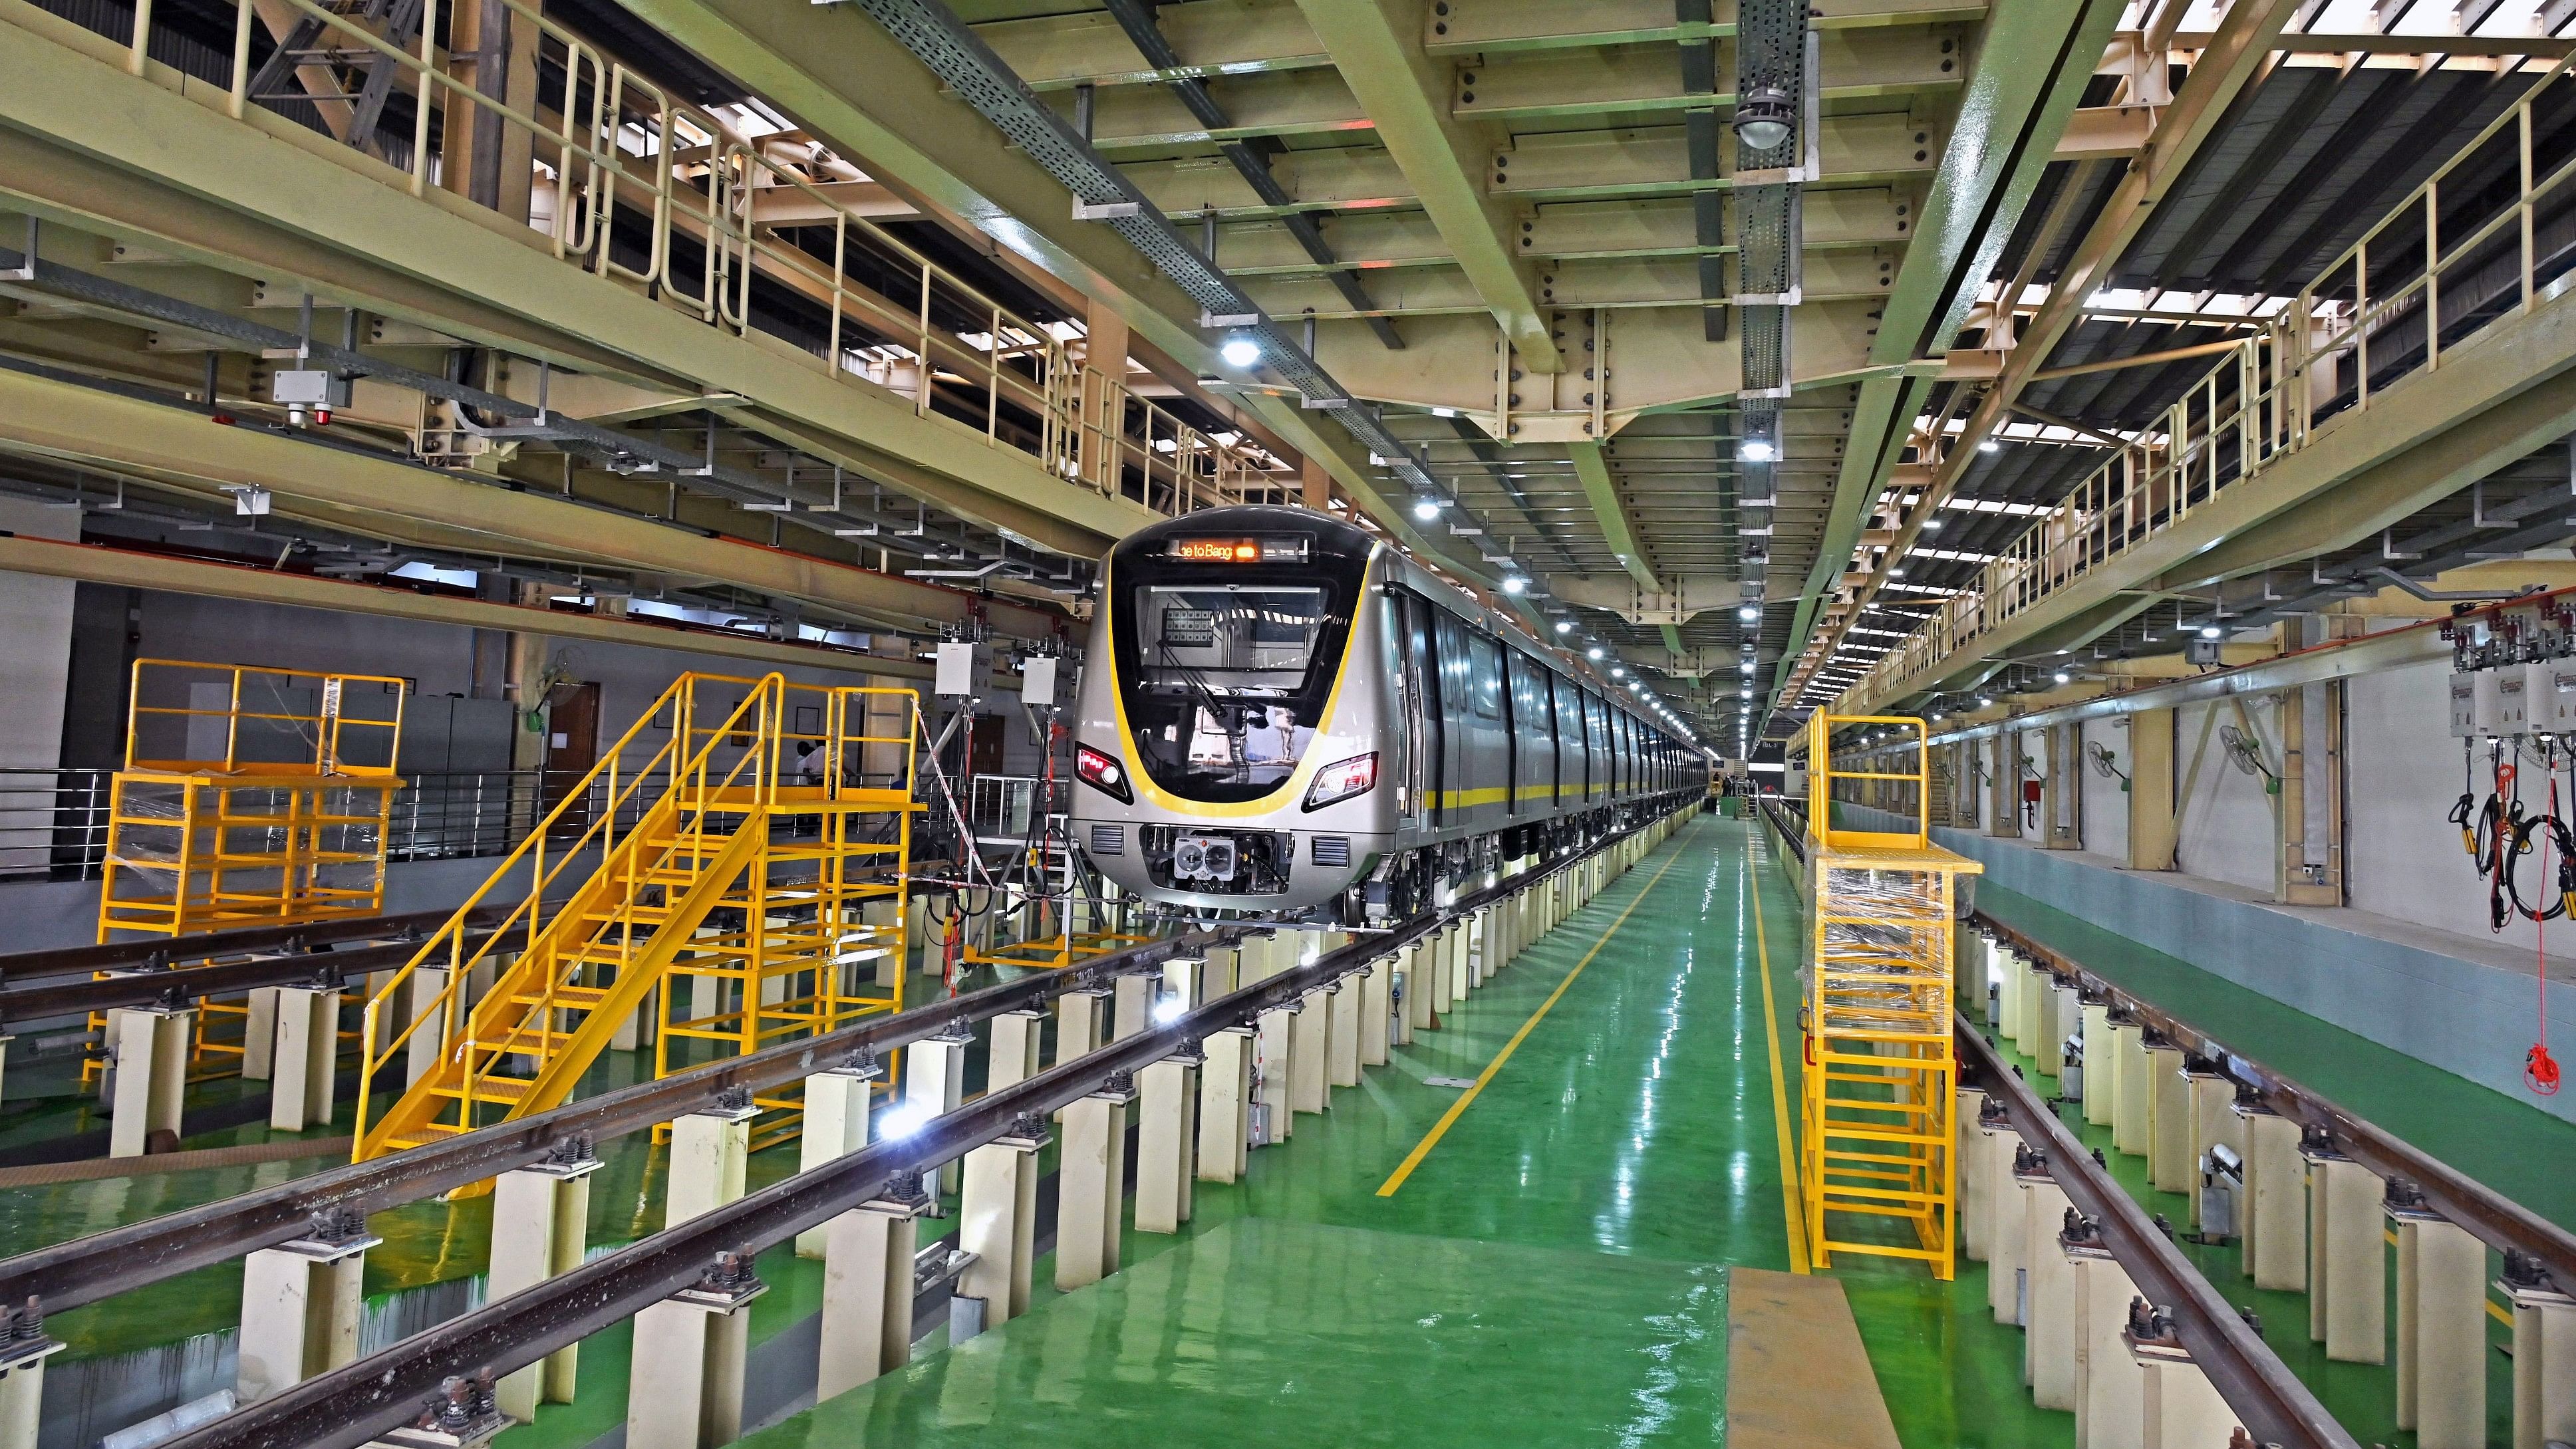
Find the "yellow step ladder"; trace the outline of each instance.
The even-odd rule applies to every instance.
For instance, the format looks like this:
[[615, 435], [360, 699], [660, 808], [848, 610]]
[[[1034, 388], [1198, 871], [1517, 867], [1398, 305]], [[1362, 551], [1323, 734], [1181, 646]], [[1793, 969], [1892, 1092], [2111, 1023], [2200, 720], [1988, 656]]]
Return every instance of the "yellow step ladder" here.
[[[1951, 1008], [1956, 877], [1982, 872], [1981, 864], [1929, 843], [1929, 802], [1934, 791], [1923, 720], [1909, 717], [1829, 715], [1820, 710], [1810, 717], [1805, 744], [1809, 778], [1808, 861], [1812, 931], [1801, 1014], [1805, 1043], [1800, 1154], [1802, 1208], [1811, 1262], [1828, 1267], [1835, 1252], [1924, 1260], [1943, 1280], [1953, 1277], [1957, 1198], [1954, 1113], [1956, 1075]], [[1911, 818], [1910, 830], [1869, 831], [1838, 828], [1831, 817], [1836, 785], [1857, 781]], [[1834, 757], [1836, 731], [1861, 725], [1911, 747], [1913, 769], [1892, 772], [1861, 757], [1847, 767]]]
[[[361, 1032], [365, 1054], [354, 1159], [361, 1161], [561, 1104], [659, 988], [656, 1072], [691, 1064], [674, 1060], [673, 1044], [698, 1039], [744, 1054], [789, 1037], [832, 1031], [863, 1015], [900, 1010], [917, 699], [912, 690], [794, 685], [775, 673], [757, 680], [694, 672], [680, 677], [576, 786], [570, 787], [458, 913], [368, 999]], [[478, 939], [463, 922], [488, 895], [531, 882], [535, 885], [498, 929]], [[377, 1078], [400, 1067], [409, 1087], [379, 1112]], [[682, 984], [705, 1010], [673, 1011]], [[869, 711], [871, 696], [898, 696], [901, 709]], [[794, 1097], [758, 1100], [793, 1113]], [[773, 1139], [793, 1120], [764, 1123]]]

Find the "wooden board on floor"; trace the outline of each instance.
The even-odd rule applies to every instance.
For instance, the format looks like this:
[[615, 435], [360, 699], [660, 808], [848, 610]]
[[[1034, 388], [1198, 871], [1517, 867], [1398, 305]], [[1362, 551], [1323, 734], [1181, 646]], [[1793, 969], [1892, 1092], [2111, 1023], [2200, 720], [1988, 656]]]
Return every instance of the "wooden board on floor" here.
[[1899, 1442], [1840, 1283], [1832, 1278], [1737, 1267], [1729, 1269], [1729, 1340], [1726, 1441], [1730, 1449], [1899, 1449]]

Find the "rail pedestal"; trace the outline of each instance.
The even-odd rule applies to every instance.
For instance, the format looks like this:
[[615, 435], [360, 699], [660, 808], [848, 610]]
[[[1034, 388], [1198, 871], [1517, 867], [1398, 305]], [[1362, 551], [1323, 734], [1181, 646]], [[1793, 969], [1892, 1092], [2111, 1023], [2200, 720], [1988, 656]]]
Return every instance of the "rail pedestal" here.
[[2299, 1154], [2300, 1132], [2298, 1124], [2259, 1104], [2245, 1103], [2234, 1108], [2247, 1149], [2243, 1159], [2245, 1196], [2250, 1200], [2241, 1211], [2244, 1267], [2258, 1288], [2304, 1293], [2308, 1270], [2306, 1171]]
[[2329, 1361], [2382, 1364], [2386, 1357], [2385, 1255], [2382, 1234], [2382, 1183], [2371, 1171], [2342, 1156], [2310, 1157], [2311, 1340], [2324, 1342]]
[[1127, 1125], [1137, 1092], [1120, 1078], [1113, 1078], [1111, 1087], [1070, 1102], [1063, 1111], [1062, 1145], [1059, 1152], [1055, 1285], [1066, 1292], [1098, 1281], [1120, 1269]]
[[[962, 1100], [965, 1050], [972, 1044], [972, 1031], [960, 1028], [916, 1043], [906, 1049], [904, 1093], [906, 1105], [932, 1118], [956, 1110]], [[959, 1170], [955, 1162], [941, 1166], [933, 1195], [959, 1191]], [[1065, 1060], [1060, 1046], [1058, 1062]]]
[[2025, 1277], [2024, 1375], [2038, 1408], [2071, 1411], [2076, 1408], [2076, 1286], [2074, 1268], [2061, 1243], [2069, 1198], [2043, 1166], [2038, 1172], [2020, 1175], [2027, 1240], [2022, 1255]]
[[1168, 1057], [1147, 1065], [1138, 1075], [1137, 1179], [1133, 1225], [1139, 1232], [1174, 1233], [1191, 1217], [1195, 1150], [1198, 1136], [1196, 1117], [1199, 1070], [1207, 1056], [1195, 1053]]
[[1320, 1114], [1330, 1109], [1328, 1075], [1334, 1020], [1329, 987], [1320, 987], [1302, 994], [1290, 1019], [1288, 1077], [1289, 1106], [1292, 1113]]
[[[800, 1137], [800, 1171], [812, 1171], [864, 1147], [868, 1141], [874, 1072], [850, 1067], [807, 1075], [805, 1079], [804, 1114]], [[798, 1257], [827, 1260], [829, 1224], [797, 1234], [794, 1251]]]
[[1391, 992], [1395, 963], [1391, 957], [1371, 962], [1359, 975], [1358, 1017], [1355, 1050], [1359, 1066], [1384, 1066], [1390, 1060]]
[[1292, 1023], [1303, 1007], [1295, 1002], [1260, 1013], [1257, 1019], [1258, 1040], [1255, 1066], [1256, 1102], [1259, 1107], [1259, 1146], [1284, 1141], [1293, 1131], [1290, 1087], [1295, 1035]]
[[2205, 1374], [2183, 1349], [2170, 1343], [2143, 1343], [2124, 1333], [2124, 1338], [2143, 1373], [2140, 1449], [2202, 1449], [2229, 1444], [2238, 1423]]
[[298, 1383], [355, 1360], [363, 1312], [362, 1285], [365, 1251], [383, 1240], [359, 1234], [331, 1239], [306, 1239], [251, 1253], [244, 1261], [243, 1300], [236, 1383], [237, 1402], [245, 1405], [266, 1399]]
[[1196, 1176], [1200, 1180], [1224, 1183], [1237, 1181], [1247, 1166], [1253, 1093], [1252, 1073], [1257, 1034], [1250, 1028], [1236, 1027], [1210, 1034], [1201, 1045], [1206, 1057], [1199, 1073], [1199, 1100], [1197, 1122]]
[[[525, 1289], [579, 1266], [585, 1259], [590, 1176], [602, 1165], [596, 1157], [571, 1162], [551, 1163], [501, 1174], [496, 1184], [489, 1258], [488, 1296], [498, 1298]], [[576, 1394], [579, 1345], [569, 1345], [502, 1378], [496, 1388], [499, 1411], [523, 1423], [533, 1421], [541, 1403], [571, 1403]]]
[[1057, 1043], [1052, 1065], [1061, 1065], [1098, 1049], [1103, 1043], [1102, 1037], [1114, 998], [1114, 992], [1101, 989], [1085, 989], [1067, 993], [1057, 998]]
[[[45, 1361], [68, 1345], [44, 1336], [40, 1324], [31, 1325], [32, 1336], [12, 1336], [0, 1346], [0, 1449], [38, 1449]], [[16, 1314], [0, 1315], [0, 1329], [9, 1328]]]
[[337, 1051], [337, 1035], [342, 995], [337, 989], [287, 987], [277, 989], [274, 997], [275, 1041], [271, 1062], [272, 1091], [269, 1124], [273, 1130], [298, 1131], [330, 1121]]
[[2148, 1137], [2149, 1178], [2157, 1191], [2194, 1194], [2199, 1166], [2194, 1151], [2190, 1086], [2183, 1072], [2184, 1054], [2179, 1047], [2160, 1043], [2147, 1051]]
[[2108, 1063], [2108, 1003], [2096, 1001], [2081, 1003], [2078, 1011], [2080, 1031], [2086, 1062], [2082, 1101], [2082, 1118], [2087, 1125], [2107, 1126], [2111, 1123], [2118, 1085], [2117, 1072], [2096, 1069]]
[[666, 1228], [740, 1199], [745, 1189], [751, 1124], [758, 1110], [748, 1105], [740, 1107], [716, 1107], [682, 1116], [672, 1123], [670, 1170], [666, 1196]]
[[1962, 1250], [1969, 1261], [1989, 1260], [1993, 1212], [1988, 1150], [2001, 1124], [1991, 1127], [1981, 1121], [1987, 1094], [1978, 1087], [1963, 1087], [1958, 1090], [1954, 1114], [1958, 1127]]
[[153, 1132], [166, 1130], [175, 1136], [180, 1133], [189, 1049], [195, 1022], [194, 1011], [153, 1008], [122, 1008], [107, 1012], [109, 1039], [113, 1044], [116, 1071], [112, 1092], [109, 1157], [144, 1156]]
[[627, 1449], [717, 1449], [741, 1436], [751, 1302], [767, 1290], [745, 1270], [736, 1283], [705, 1283], [641, 1310], [633, 1319], [633, 1369], [626, 1428]]
[[2143, 1438], [2143, 1371], [2123, 1340], [2129, 1306], [2136, 1293], [2134, 1282], [2111, 1254], [2097, 1242], [2072, 1242], [2061, 1235], [2061, 1245], [2075, 1272], [2076, 1449], [2140, 1449]]
[[985, 1327], [995, 1327], [1028, 1311], [1032, 1288], [1038, 1154], [1051, 1139], [1025, 1121], [1012, 1132], [966, 1154], [959, 1220], [959, 1245], [976, 1259], [958, 1278], [957, 1294], [983, 1301]]
[[2385, 1211], [2397, 1234], [2396, 1425], [2416, 1432], [2418, 1449], [2485, 1449], [2485, 1247], [2468, 1232], [2436, 1214], [2420, 1208], [2391, 1205]]
[[992, 1018], [986, 1091], [1000, 1090], [1036, 1075], [1040, 1072], [1040, 1046], [1045, 1013], [1037, 1010], [1020, 1010], [1000, 1013]]
[[1360, 1078], [1362, 1009], [1363, 991], [1357, 974], [1332, 983], [1326, 990], [1329, 1024], [1325, 1075], [1330, 1087], [1349, 1087], [1358, 1085]]
[[914, 1259], [918, 1249], [918, 1218], [927, 1204], [926, 1196], [907, 1200], [876, 1198], [831, 1220], [825, 1227], [825, 1277], [819, 1327], [817, 1400], [829, 1399], [908, 1363], [913, 1333]]
[[2513, 1449], [2544, 1449], [2549, 1442], [2576, 1443], [2576, 1298], [2560, 1291], [2545, 1275], [2538, 1283], [2501, 1282], [2496, 1285], [2512, 1305], [2513, 1391]]

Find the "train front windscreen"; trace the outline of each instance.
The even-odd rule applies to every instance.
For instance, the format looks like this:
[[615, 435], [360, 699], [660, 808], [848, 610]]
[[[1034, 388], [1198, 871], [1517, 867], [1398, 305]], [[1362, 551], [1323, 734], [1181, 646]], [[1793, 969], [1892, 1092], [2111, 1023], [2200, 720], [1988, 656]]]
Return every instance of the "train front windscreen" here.
[[1285, 782], [1308, 750], [1341, 667], [1367, 560], [1307, 536], [1209, 537], [1175, 535], [1149, 541], [1114, 562], [1116, 676], [1136, 756], [1157, 786], [1184, 799], [1217, 803], [1257, 800]]

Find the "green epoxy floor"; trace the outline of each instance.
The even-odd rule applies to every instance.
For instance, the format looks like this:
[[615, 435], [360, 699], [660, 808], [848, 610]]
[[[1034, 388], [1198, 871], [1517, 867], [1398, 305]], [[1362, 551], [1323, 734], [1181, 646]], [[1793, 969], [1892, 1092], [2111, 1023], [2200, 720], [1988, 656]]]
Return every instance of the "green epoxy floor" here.
[[[1709, 1443], [1723, 1441], [1723, 1266], [1791, 1267], [1751, 874], [1757, 871], [1779, 1031], [1794, 1033], [1798, 915], [1791, 884], [1746, 823], [1701, 817], [1383, 1068], [1337, 1094], [1330, 1114], [1298, 1117], [1290, 1142], [1255, 1152], [1245, 1182], [1198, 1186], [1195, 1221], [1176, 1239], [1130, 1233], [1128, 1270], [1076, 1295], [1054, 1294], [1044, 1260], [1032, 1314], [753, 1437], [753, 1449], [849, 1444], [1135, 1443], [1142, 1432], [1184, 1443], [1252, 1434], [1265, 1444]], [[1919, 1269], [1857, 1264], [1842, 1277], [1903, 1442], [1912, 1449], [2071, 1444], [2072, 1418], [2035, 1410], [2019, 1387], [2019, 1333], [1990, 1323], [1979, 1283], [1937, 1284]], [[1617, 921], [1616, 931], [1401, 1189], [1381, 1198], [1379, 1186], [1457, 1095], [1424, 1077], [1475, 1077]], [[538, 1449], [542, 1424], [503, 1449]]]
[[[1791, 876], [1759, 825], [1702, 816], [1427, 1034], [1254, 1160], [1244, 1183], [1198, 1186], [1196, 1220], [1177, 1238], [1129, 1234], [1127, 1272], [1079, 1294], [1057, 1295], [1044, 1260], [1032, 1315], [755, 1436], [762, 1449], [828, 1444], [1131, 1443], [1143, 1433], [1190, 1442], [1253, 1431], [1262, 1443], [1706, 1443], [1723, 1438], [1724, 1266], [1791, 1267], [1772, 1061], [1786, 1064], [1778, 1095], [1796, 1110], [1798, 909]], [[2576, 1129], [1991, 886], [1979, 905], [2334, 1096], [2564, 1223], [2576, 1215]], [[1836, 1267], [1906, 1449], [2070, 1445], [2072, 1417], [2033, 1409], [2020, 1382], [2021, 1332], [1991, 1322], [1980, 1264], [1943, 1285], [1915, 1266], [1858, 1259]], [[13, 1251], [284, 1178], [298, 1165], [266, 1166], [0, 1193], [0, 1244]], [[48, 1320], [83, 1356], [229, 1327], [238, 1308], [237, 1267]], [[2304, 1299], [2244, 1288], [2232, 1249], [2191, 1249], [2231, 1298], [2262, 1313], [2266, 1334], [2366, 1442], [2410, 1443], [2387, 1428], [2387, 1370], [2324, 1364], [2304, 1338]], [[479, 1274], [489, 1200], [413, 1206], [372, 1220], [389, 1242], [369, 1256], [369, 1292]], [[579, 1449], [621, 1422], [627, 1343], [621, 1328], [584, 1344], [582, 1398], [506, 1435], [503, 1449]], [[621, 1243], [658, 1225], [665, 1155], [636, 1137], [616, 1147], [593, 1192], [592, 1243]], [[1397, 1193], [1379, 1186], [1459, 1094], [1424, 1077], [1474, 1077], [1590, 953], [1588, 965]], [[756, 1342], [813, 1314], [820, 1268], [774, 1249], [760, 1264], [774, 1291], [753, 1308]], [[2183, 1200], [2147, 1192], [2140, 1160], [2112, 1155], [2116, 1176], [2179, 1223]], [[754, 1155], [755, 1185], [793, 1170], [793, 1148]], [[620, 1057], [601, 1067], [603, 1087], [639, 1069]]]

